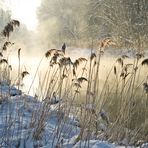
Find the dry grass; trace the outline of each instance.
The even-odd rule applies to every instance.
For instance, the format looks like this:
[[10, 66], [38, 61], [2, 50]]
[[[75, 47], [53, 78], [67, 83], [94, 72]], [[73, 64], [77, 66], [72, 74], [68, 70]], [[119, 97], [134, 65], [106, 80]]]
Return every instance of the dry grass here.
[[[115, 60], [114, 65], [109, 65], [110, 69], [102, 79], [101, 60], [107, 46], [116, 45], [111, 39], [107, 38], [100, 41], [99, 42], [98, 48], [94, 54], [92, 51], [90, 57], [81, 57], [73, 61], [68, 57], [65, 56], [66, 50], [66, 44], [64, 43], [61, 50], [55, 49], [50, 49], [45, 53], [38, 66], [34, 77], [32, 83], [33, 84], [43, 60], [47, 60], [48, 66], [44, 68], [46, 73], [40, 79], [39, 88], [36, 96], [42, 101], [43, 106], [38, 109], [39, 116], [37, 118], [33, 112], [29, 125], [34, 128], [33, 137], [36, 140], [40, 140], [45, 129], [47, 119], [52, 115], [49, 112], [52, 104], [56, 103], [56, 111], [58, 122], [54, 131], [54, 135], [53, 144], [56, 137], [58, 139], [57, 146], [61, 141], [61, 136], [62, 130], [66, 124], [68, 116], [72, 114], [79, 120], [80, 132], [74, 143], [76, 143], [81, 140], [86, 140], [86, 146], [89, 146], [89, 141], [92, 137], [110, 141], [113, 142], [117, 142], [118, 144], [137, 145], [139, 140], [148, 141], [148, 113], [147, 109], [148, 105], [148, 74], [144, 74], [144, 70], [148, 68], [148, 59], [143, 59], [143, 55], [139, 53], [135, 55], [135, 59], [128, 60], [128, 56], [123, 55]], [[11, 80], [10, 74], [11, 70], [8, 60], [2, 57], [3, 55], [3, 50], [7, 50], [8, 45], [12, 43], [8, 41], [4, 43], [3, 49], [1, 53], [0, 66], [0, 81]], [[19, 22], [13, 20], [3, 29], [3, 35], [9, 39], [9, 35], [13, 30], [15, 26], [19, 26]], [[26, 71], [21, 72], [20, 64], [18, 66], [18, 73], [19, 87], [20, 85], [20, 81], [29, 73]], [[18, 59], [20, 63], [20, 48], [18, 51]], [[24, 106], [27, 107], [27, 102], [24, 100]], [[6, 122], [11, 123], [10, 117]], [[28, 92], [30, 91], [31, 85]]]
[[[147, 65], [147, 59], [141, 60], [144, 56], [140, 54], [135, 54], [135, 59], [129, 61], [127, 55], [122, 55], [117, 59], [108, 72], [104, 81], [99, 81], [102, 79], [101, 76], [100, 65], [101, 67], [101, 58], [105, 51], [106, 46], [114, 45], [115, 43], [109, 39], [105, 39], [100, 42], [99, 50], [97, 48], [96, 53], [92, 53], [89, 58], [81, 57], [72, 62], [70, 57], [65, 57], [64, 54], [57, 54], [60, 50], [50, 50], [45, 54], [48, 59], [50, 64], [44, 78], [42, 89], [42, 94], [50, 99], [52, 98], [51, 93], [52, 95], [54, 91], [61, 98], [64, 103], [66, 108], [60, 105], [59, 106], [58, 110], [65, 113], [67, 117], [72, 110], [71, 108], [79, 108], [78, 114], [76, 115], [80, 122], [81, 131], [75, 142], [75, 143], [82, 139], [89, 140], [93, 134], [97, 137], [104, 132], [103, 138], [101, 135], [101, 138], [112, 141], [116, 141], [120, 144], [126, 144], [136, 145], [139, 139], [147, 141], [147, 132], [145, 128], [148, 114], [146, 110], [147, 94], [147, 75], [143, 75], [143, 72]], [[99, 125], [103, 122], [105, 129], [100, 128]], [[58, 122], [61, 124], [62, 120]], [[92, 107], [88, 107], [89, 104]], [[59, 124], [58, 128], [61, 126]], [[124, 142], [126, 138], [126, 143]]]

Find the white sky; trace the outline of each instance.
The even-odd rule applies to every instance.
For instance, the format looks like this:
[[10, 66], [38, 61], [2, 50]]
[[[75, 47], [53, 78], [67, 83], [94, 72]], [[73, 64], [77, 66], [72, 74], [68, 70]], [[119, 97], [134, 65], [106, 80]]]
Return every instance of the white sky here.
[[38, 21], [37, 18], [36, 14], [37, 8], [40, 5], [41, 1], [42, 0], [5, 0], [5, 5], [6, 3], [7, 7], [11, 9], [12, 13], [12, 17], [13, 19], [17, 19], [21, 22], [25, 24], [26, 24], [26, 25], [29, 30], [35, 30], [37, 26]]

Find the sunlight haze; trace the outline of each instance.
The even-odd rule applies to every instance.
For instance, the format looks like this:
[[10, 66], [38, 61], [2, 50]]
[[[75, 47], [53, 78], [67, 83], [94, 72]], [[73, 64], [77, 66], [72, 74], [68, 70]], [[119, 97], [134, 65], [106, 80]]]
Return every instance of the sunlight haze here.
[[40, 4], [41, 0], [7, 0], [7, 2], [5, 2], [8, 8], [11, 9], [12, 13], [12, 17], [13, 19], [17, 19], [21, 22], [25, 24], [26, 24], [27, 28], [30, 30], [35, 30], [37, 26], [38, 21], [37, 19], [36, 12], [37, 8]]

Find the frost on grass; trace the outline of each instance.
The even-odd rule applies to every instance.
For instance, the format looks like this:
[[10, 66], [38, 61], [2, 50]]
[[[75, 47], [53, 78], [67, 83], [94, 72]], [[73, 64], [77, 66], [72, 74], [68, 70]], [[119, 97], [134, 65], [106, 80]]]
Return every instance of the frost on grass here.
[[[63, 141], [63, 144], [71, 138], [79, 133], [79, 128], [76, 126], [74, 126], [75, 122], [72, 118], [72, 117], [67, 118], [64, 124], [64, 122], [60, 124], [60, 128], [58, 127], [59, 119], [59, 112], [54, 108], [49, 109], [46, 113], [46, 119], [42, 119], [41, 114], [45, 108], [45, 106], [43, 102], [39, 102], [33, 97], [25, 95], [19, 95], [18, 90], [13, 88], [13, 93], [15, 93], [15, 95], [9, 96], [8, 88], [8, 86], [1, 85], [1, 92], [9, 97], [7, 99], [3, 100], [0, 106], [0, 143], [1, 147], [30, 147], [30, 148], [35, 146], [39, 147], [42, 146], [46, 146], [53, 147], [62, 141]], [[43, 128], [41, 132], [43, 133], [37, 138], [39, 139], [35, 139], [34, 134], [36, 130], [38, 130], [40, 124], [42, 124], [42, 120], [44, 120]], [[57, 132], [58, 128], [61, 135], [58, 135]], [[61, 111], [61, 118], [64, 115]]]
[[[43, 111], [44, 107], [45, 107], [43, 102], [40, 102], [33, 97], [19, 93], [21, 91], [19, 91], [14, 87], [11, 88], [11, 89], [15, 95], [10, 96], [8, 95], [10, 91], [10, 87], [7, 85], [2, 84], [4, 85], [1, 85], [1, 92], [9, 97], [0, 104], [0, 143], [1, 147], [27, 147], [31, 148], [36, 147], [40, 147], [44, 146], [50, 148], [50, 147], [61, 146], [71, 148], [69, 147], [74, 147], [74, 142], [80, 131], [80, 127], [78, 119], [72, 114], [71, 115], [70, 113], [68, 117], [65, 117], [64, 112], [59, 112], [57, 109], [56, 105], [51, 105], [50, 108], [47, 113], [46, 119], [43, 119], [44, 121], [43, 131], [39, 131], [43, 133], [37, 138], [39, 139], [35, 139], [34, 134], [38, 127], [39, 129], [39, 124], [37, 123], [41, 122], [42, 118], [40, 118], [40, 116]], [[109, 146], [113, 147], [114, 145], [110, 144], [110, 145], [105, 142], [94, 141], [90, 141], [90, 146], [105, 146], [103, 147]], [[79, 147], [81, 142], [80, 140], [75, 146], [75, 147]], [[84, 142], [83, 141], [82, 144], [82, 148], [84, 144]], [[60, 118], [65, 119], [63, 120], [59, 120]]]
[[[4, 147], [8, 148], [10, 147], [14, 148], [17, 147], [22, 148], [26, 147], [30, 148], [39, 147], [51, 148], [54, 147], [75, 148], [79, 147], [106, 148], [113, 148], [118, 147], [114, 144], [109, 143], [106, 141], [102, 141], [93, 137], [88, 140], [84, 139], [85, 140], [79, 140], [76, 144], [75, 142], [79, 134], [81, 129], [81, 125], [78, 119], [74, 114], [70, 113], [67, 116], [63, 110], [59, 110], [59, 104], [61, 107], [65, 105], [62, 101], [57, 102], [59, 103], [54, 104], [42, 102], [39, 101], [34, 97], [23, 94], [18, 90], [14, 87], [11, 87], [5, 84], [0, 85], [1, 90], [1, 100], [4, 96], [2, 94], [4, 94], [8, 98], [1, 101], [0, 108], [0, 147]], [[89, 104], [82, 107], [89, 110], [95, 109], [93, 105]], [[99, 114], [106, 114], [103, 111]], [[147, 147], [146, 143], [143, 147]], [[10, 93], [13, 92], [13, 96], [12, 93]], [[70, 109], [73, 110], [73, 108]]]

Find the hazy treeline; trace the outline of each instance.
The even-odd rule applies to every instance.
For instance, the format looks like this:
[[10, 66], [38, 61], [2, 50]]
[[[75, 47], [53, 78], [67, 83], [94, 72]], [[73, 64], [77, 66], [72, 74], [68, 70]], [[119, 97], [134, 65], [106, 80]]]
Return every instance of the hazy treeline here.
[[47, 42], [50, 46], [50, 43], [59, 44], [63, 42], [67, 42], [71, 44], [78, 44], [83, 45], [83, 44], [87, 45], [87, 43], [93, 40], [95, 41], [100, 38], [107, 37], [113, 37], [118, 43], [122, 47], [126, 46], [131, 47], [135, 46], [139, 48], [145, 47], [148, 40], [148, 0], [83, 0], [79, 1], [73, 0], [42, 0], [41, 5], [38, 9], [37, 15], [38, 13], [39, 25], [38, 30], [40, 34], [41, 40], [46, 44]]
[[1, 31], [6, 24], [11, 18], [11, 16], [10, 11], [4, 11], [1, 7], [0, 10], [0, 29]]
[[[39, 22], [36, 33], [27, 30], [26, 26], [21, 23], [20, 28], [15, 31], [11, 37], [15, 40], [20, 44], [22, 48], [42, 48], [42, 49], [50, 47], [53, 45], [60, 46], [65, 42], [70, 46], [79, 46], [88, 47], [93, 41], [94, 43], [100, 39], [108, 37], [112, 37], [118, 43], [119, 47], [139, 48], [140, 49], [146, 48], [148, 44], [148, 0], [78, 0], [42, 0], [41, 4], [37, 10], [37, 14]], [[0, 31], [4, 27], [11, 18], [11, 12], [0, 9]]]

